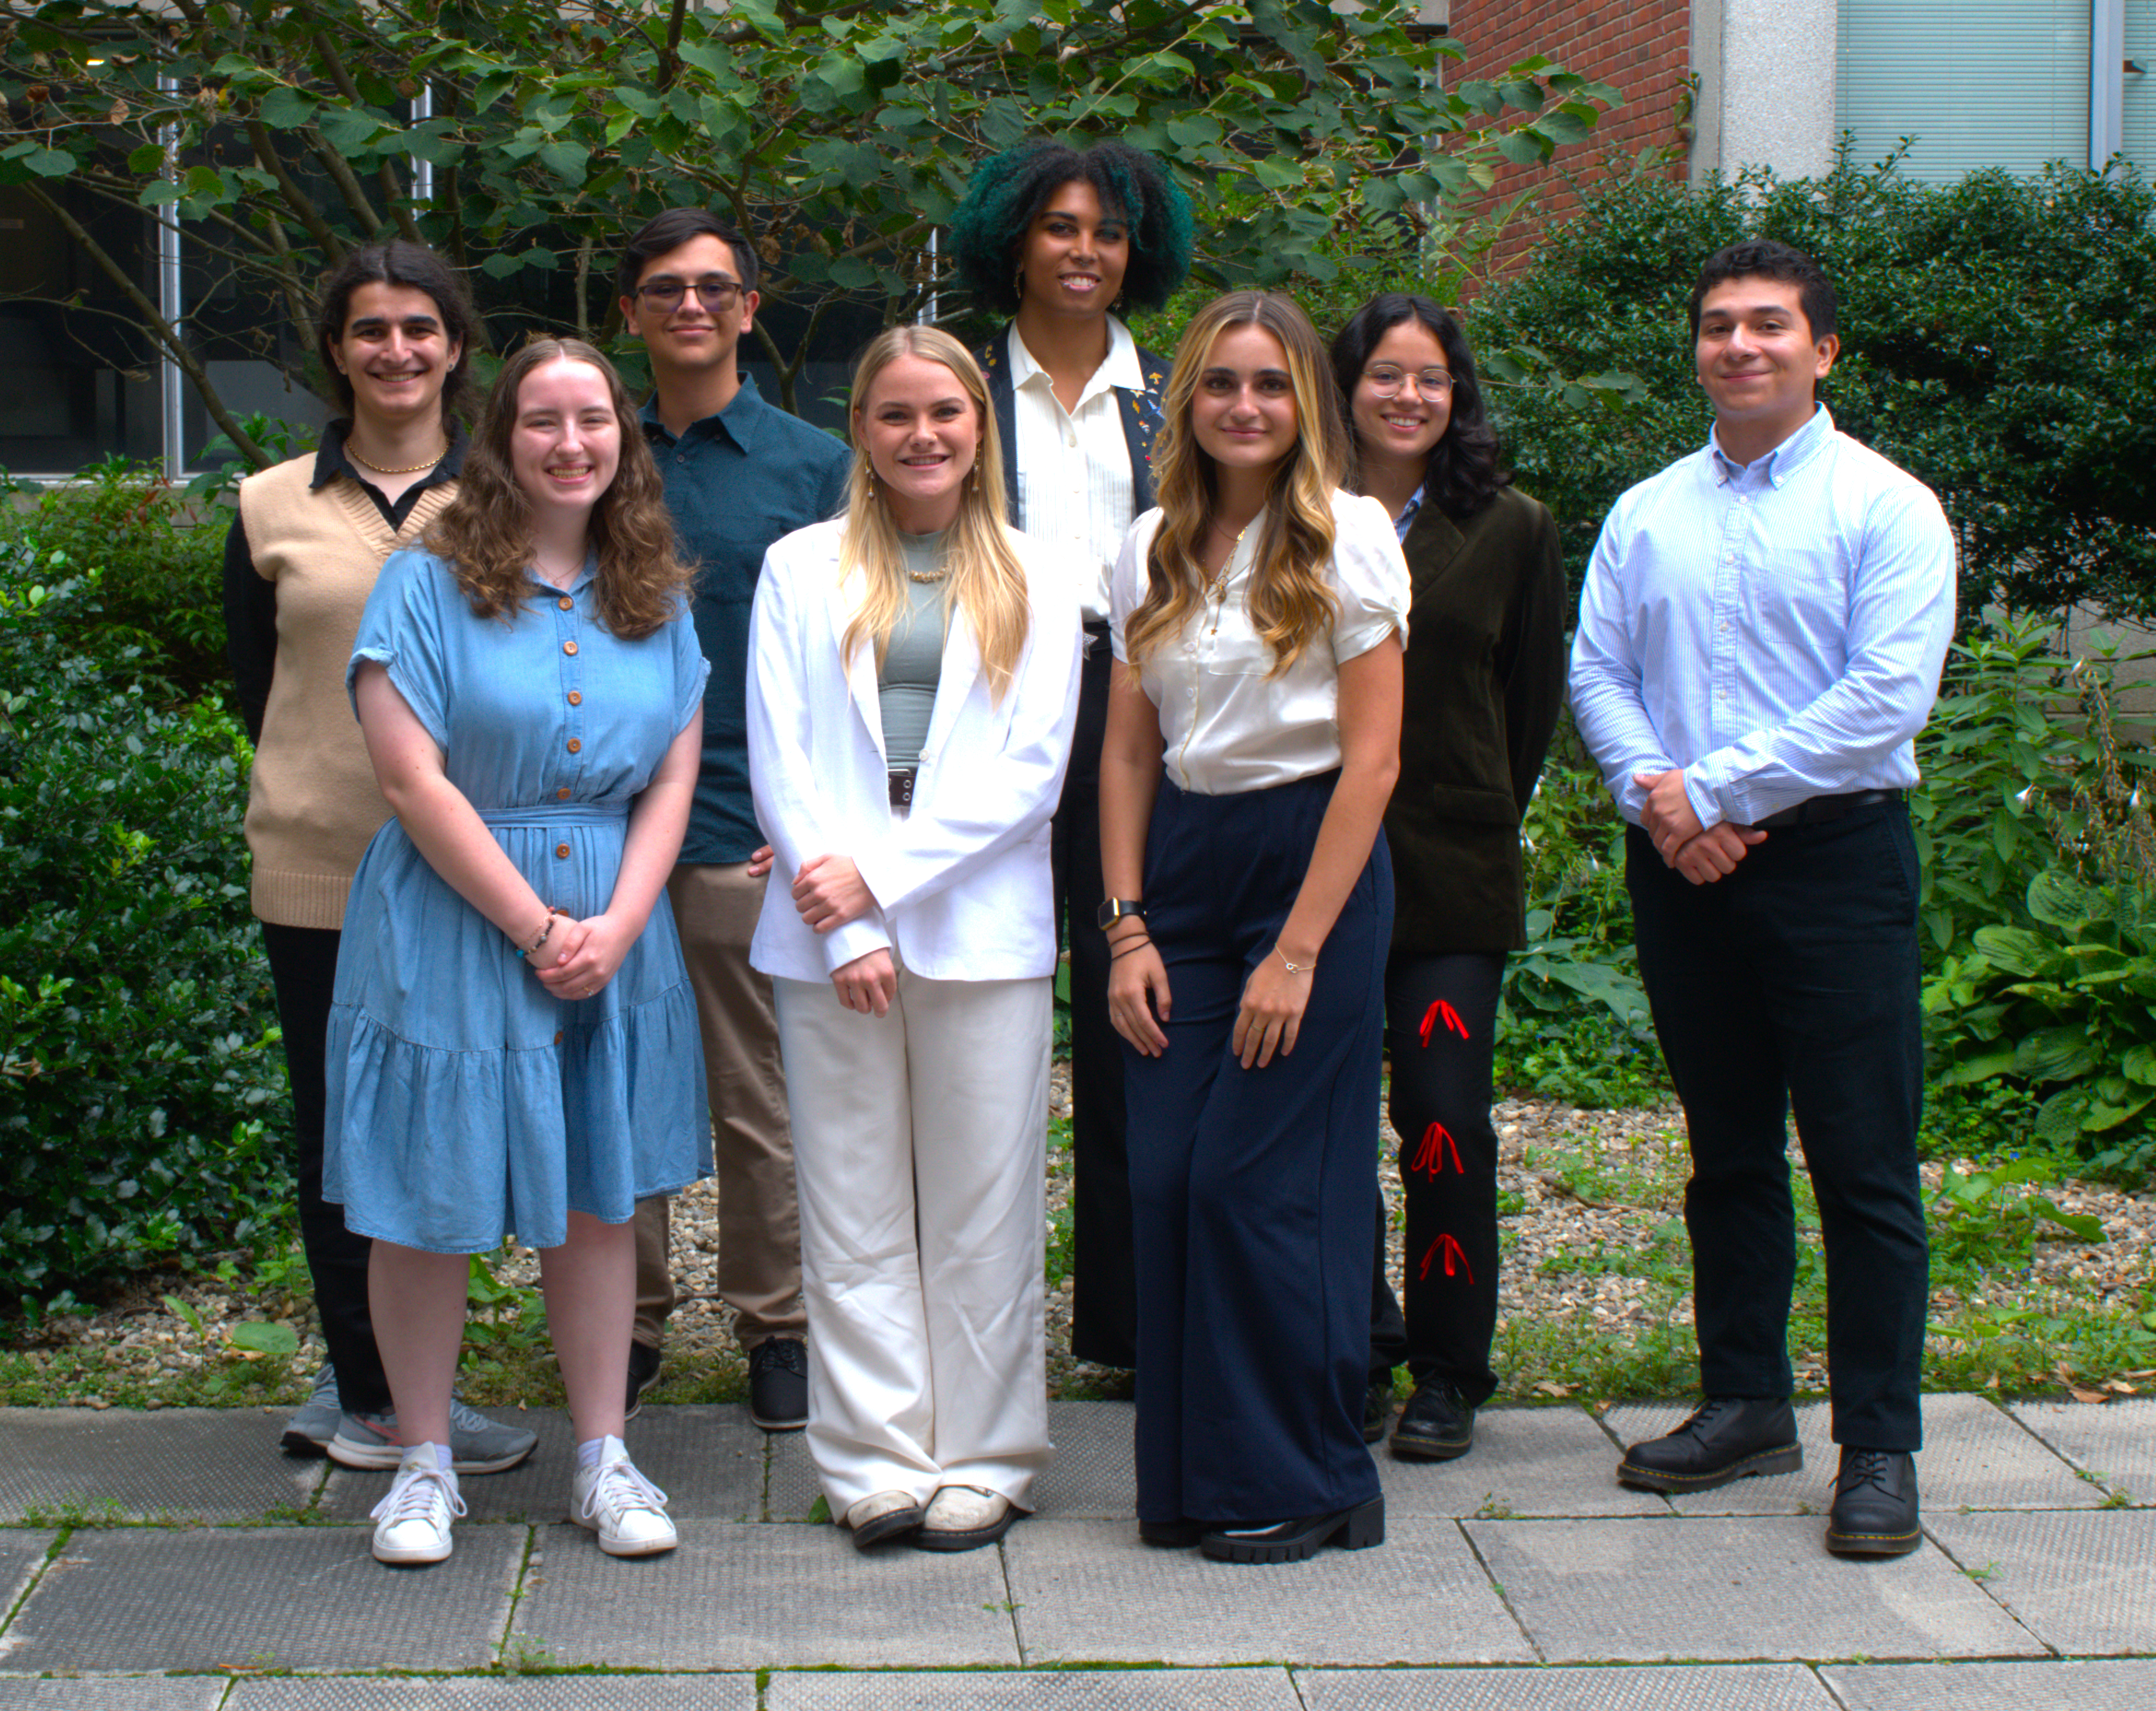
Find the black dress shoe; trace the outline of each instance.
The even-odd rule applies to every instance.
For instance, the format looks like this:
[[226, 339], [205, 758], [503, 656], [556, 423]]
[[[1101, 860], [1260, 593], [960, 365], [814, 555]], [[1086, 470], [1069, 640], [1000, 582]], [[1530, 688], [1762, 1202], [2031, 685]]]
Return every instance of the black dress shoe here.
[[758, 1344], [750, 1354], [750, 1415], [752, 1423], [769, 1433], [803, 1430], [808, 1419], [808, 1355], [802, 1339], [775, 1336]]
[[1917, 1487], [1912, 1453], [1847, 1446], [1842, 1448], [1825, 1540], [1829, 1552], [1853, 1556], [1897, 1556], [1915, 1550], [1922, 1541]]
[[1204, 1529], [1201, 1523], [1183, 1517], [1170, 1521], [1139, 1521], [1139, 1536], [1142, 1543], [1152, 1547], [1164, 1549], [1187, 1549], [1199, 1545]]
[[662, 1357], [660, 1349], [632, 1339], [629, 1358], [624, 1420], [634, 1418], [640, 1410], [644, 1393], [654, 1384], [660, 1374]]
[[1368, 1443], [1377, 1442], [1383, 1437], [1392, 1416], [1394, 1404], [1394, 1389], [1391, 1376], [1389, 1373], [1381, 1378], [1372, 1378], [1367, 1389], [1363, 1426], [1363, 1440]]
[[1242, 1564], [1276, 1564], [1308, 1559], [1328, 1542], [1337, 1540], [1344, 1549], [1358, 1549], [1382, 1544], [1384, 1536], [1384, 1500], [1381, 1494], [1354, 1508], [1322, 1516], [1273, 1523], [1207, 1529], [1200, 1539], [1200, 1548], [1207, 1558]]
[[1447, 1380], [1432, 1379], [1419, 1385], [1411, 1396], [1394, 1429], [1389, 1447], [1394, 1457], [1446, 1461], [1463, 1456], [1473, 1446], [1476, 1408], [1466, 1403], [1458, 1389]]
[[1664, 1492], [1697, 1492], [1712, 1489], [1741, 1477], [1793, 1472], [1803, 1467], [1803, 1457], [1790, 1402], [1785, 1398], [1710, 1397], [1684, 1422], [1667, 1436], [1630, 1446], [1617, 1472], [1623, 1484]]

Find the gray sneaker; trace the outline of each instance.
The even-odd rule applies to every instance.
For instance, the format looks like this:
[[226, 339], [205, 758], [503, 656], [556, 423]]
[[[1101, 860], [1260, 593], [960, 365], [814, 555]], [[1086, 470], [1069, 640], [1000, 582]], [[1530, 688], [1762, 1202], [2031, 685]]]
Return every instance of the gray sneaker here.
[[334, 1367], [326, 1362], [319, 1369], [310, 1399], [288, 1420], [280, 1439], [281, 1448], [295, 1455], [312, 1457], [324, 1455], [341, 1422], [342, 1413]]
[[[461, 1475], [504, 1472], [528, 1458], [536, 1445], [536, 1432], [495, 1422], [454, 1399], [451, 1406], [451, 1446], [454, 1471]], [[393, 1411], [371, 1416], [345, 1412], [326, 1450], [331, 1459], [348, 1468], [394, 1471], [400, 1464], [406, 1447], [396, 1441], [396, 1416]]]

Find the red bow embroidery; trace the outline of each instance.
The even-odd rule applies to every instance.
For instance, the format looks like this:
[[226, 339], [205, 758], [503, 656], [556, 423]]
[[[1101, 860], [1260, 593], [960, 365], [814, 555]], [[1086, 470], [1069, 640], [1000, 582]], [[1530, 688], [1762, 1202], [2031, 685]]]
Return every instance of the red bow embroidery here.
[[1464, 1168], [1455, 1141], [1441, 1123], [1434, 1121], [1426, 1130], [1419, 1148], [1409, 1168], [1410, 1173], [1424, 1172], [1433, 1179], [1443, 1172], [1445, 1150], [1450, 1146], [1455, 1171], [1464, 1175]]
[[1464, 1041], [1471, 1036], [1458, 1014], [1446, 1000], [1438, 999], [1430, 1005], [1420, 1024], [1419, 1036], [1422, 1047], [1428, 1048], [1435, 1023], [1441, 1018], [1449, 1031], [1455, 1032]]
[[1432, 1261], [1442, 1253], [1445, 1275], [1449, 1277], [1455, 1275], [1455, 1260], [1459, 1269], [1466, 1273], [1467, 1282], [1472, 1286], [1474, 1278], [1463, 1249], [1450, 1234], [1441, 1233], [1430, 1245], [1421, 1261], [1419, 1277], [1427, 1280]]

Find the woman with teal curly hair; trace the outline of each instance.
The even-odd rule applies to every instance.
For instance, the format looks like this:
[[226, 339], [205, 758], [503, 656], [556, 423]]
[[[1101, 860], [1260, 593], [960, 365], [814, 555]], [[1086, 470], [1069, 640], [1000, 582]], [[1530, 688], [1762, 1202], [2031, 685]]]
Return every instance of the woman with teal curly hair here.
[[1113, 311], [1127, 301], [1157, 308], [1188, 275], [1193, 235], [1190, 203], [1159, 161], [1122, 142], [1102, 141], [1081, 149], [1039, 138], [987, 160], [977, 170], [950, 227], [958, 277], [982, 304], [1013, 319], [975, 354], [987, 379], [1001, 440], [1010, 521], [1072, 566], [1088, 640], [1069, 772], [1051, 835], [1055, 914], [1070, 950], [1074, 1182], [1073, 1354], [1089, 1363], [1127, 1368], [1135, 1365], [1135, 1293], [1121, 1048], [1108, 1020], [1098, 817], [1098, 766], [1110, 685], [1106, 574], [1132, 522], [1155, 504], [1149, 460], [1170, 364], [1138, 346]]

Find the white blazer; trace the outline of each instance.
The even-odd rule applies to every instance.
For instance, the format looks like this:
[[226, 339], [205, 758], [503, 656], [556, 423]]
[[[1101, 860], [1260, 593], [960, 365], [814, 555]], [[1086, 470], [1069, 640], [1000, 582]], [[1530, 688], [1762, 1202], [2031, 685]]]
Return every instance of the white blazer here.
[[[952, 614], [911, 809], [904, 818], [891, 811], [873, 647], [863, 644], [848, 663], [840, 644], [860, 599], [858, 583], [841, 588], [838, 571], [842, 518], [785, 535], [767, 550], [754, 600], [747, 681], [747, 735], [755, 812], [776, 856], [751, 950], [752, 965], [771, 976], [816, 983], [876, 948], [890, 948], [905, 968], [932, 979], [995, 980], [1051, 975], [1055, 962], [1049, 827], [1062, 789], [1075, 712], [1082, 634], [1070, 579], [1044, 549], [1012, 532], [1027, 575], [1031, 623], [1013, 681], [997, 704], [963, 614]], [[790, 890], [800, 866], [820, 854], [851, 856], [876, 902], [865, 916], [820, 936], [801, 919]]]

